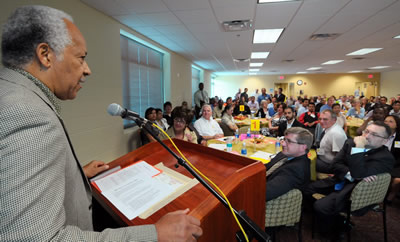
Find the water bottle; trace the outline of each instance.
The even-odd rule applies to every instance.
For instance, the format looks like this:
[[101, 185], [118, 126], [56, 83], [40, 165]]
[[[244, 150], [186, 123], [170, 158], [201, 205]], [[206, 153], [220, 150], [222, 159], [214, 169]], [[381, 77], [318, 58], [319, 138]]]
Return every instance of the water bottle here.
[[227, 152], [232, 152], [232, 140], [229, 136], [229, 138], [227, 138]]
[[275, 152], [276, 154], [280, 152], [281, 150], [281, 144], [279, 140], [278, 139], [275, 143]]
[[247, 151], [245, 142], [243, 142], [241, 152], [242, 155], [247, 156]]
[[239, 131], [240, 130], [236, 129], [235, 134], [235, 143], [237, 144], [239, 141]]
[[247, 133], [247, 138], [251, 138], [251, 132], [249, 127]]

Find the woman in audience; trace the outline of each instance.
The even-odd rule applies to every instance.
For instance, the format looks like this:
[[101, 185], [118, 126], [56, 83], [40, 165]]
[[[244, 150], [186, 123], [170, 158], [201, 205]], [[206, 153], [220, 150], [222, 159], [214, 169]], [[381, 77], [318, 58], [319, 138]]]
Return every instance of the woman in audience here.
[[221, 98], [218, 102], [217, 106], [214, 107], [213, 112], [213, 118], [220, 118], [222, 117], [222, 113], [224, 109], [223, 105], [224, 103], [222, 99]]
[[169, 126], [172, 126], [172, 117], [171, 119], [172, 106], [171, 102], [167, 101], [168, 102], [165, 102], [163, 106], [164, 110], [164, 113], [163, 118], [165, 118], [166, 119]]
[[392, 176], [392, 180], [390, 192], [387, 198], [388, 202], [392, 202], [398, 192], [399, 192], [400, 188], [400, 118], [397, 118], [399, 117], [392, 115], [390, 115], [386, 117], [384, 122], [391, 128], [392, 132], [392, 133], [386, 145], [396, 159], [396, 164], [395, 162], [394, 168], [391, 174]]
[[[251, 114], [251, 110], [250, 109], [247, 105], [243, 100], [243, 99], [234, 107], [234, 112], [232, 113], [236, 116], [241, 114], [242, 115], [249, 115]], [[243, 106], [243, 111], [241, 111], [241, 106]]]
[[275, 114], [269, 121], [269, 131], [272, 136], [276, 136], [279, 126], [279, 124], [286, 121], [286, 119], [284, 115], [284, 109], [286, 108], [286, 104], [284, 103], [280, 103], [282, 104], [278, 104], [277, 112]]
[[[142, 145], [144, 145], [151, 142], [156, 141], [151, 134], [149, 134], [146, 130], [142, 128], [140, 132], [141, 139], [142, 143]], [[157, 114], [156, 115], [156, 111], [154, 108], [150, 107], [151, 108], [146, 109], [145, 113], [145, 117], [148, 121], [150, 123], [155, 123]], [[150, 132], [156, 136], [158, 136], [160, 131], [155, 127], [151, 125], [147, 125], [145, 126], [150, 128]]]
[[222, 113], [222, 118], [221, 122], [227, 125], [231, 131], [235, 132], [238, 128], [235, 123], [232, 114], [233, 114], [233, 110], [234, 108], [232, 104], [228, 104], [225, 108]]
[[155, 108], [156, 114], [156, 118], [155, 123], [165, 131], [167, 130], [169, 126], [165, 118], [163, 118], [163, 113], [161, 109], [157, 108], [156, 110]]
[[[172, 113], [171, 116], [173, 120], [173, 124], [167, 131], [168, 136], [172, 138], [174, 138], [186, 141], [197, 144], [197, 137], [195, 132], [190, 130], [188, 127], [188, 125], [191, 121], [193, 117], [192, 116], [190, 112], [181, 108], [175, 108]], [[168, 138], [164, 133], [160, 133], [159, 138], [165, 140], [163, 139], [168, 139]]]
[[268, 105], [271, 100], [269, 97], [268, 99], [266, 99], [262, 100], [260, 106], [261, 106], [259, 110], [257, 111], [256, 116], [262, 118], [268, 118], [266, 119], [272, 118], [269, 115], [268, 109]]

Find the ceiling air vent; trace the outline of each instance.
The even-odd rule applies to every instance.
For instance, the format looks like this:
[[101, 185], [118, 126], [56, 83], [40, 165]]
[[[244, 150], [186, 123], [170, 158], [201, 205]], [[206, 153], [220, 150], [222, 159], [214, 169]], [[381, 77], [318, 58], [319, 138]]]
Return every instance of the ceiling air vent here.
[[221, 23], [222, 28], [225, 32], [229, 32], [240, 31], [251, 30], [253, 25], [252, 24], [252, 20], [234, 20], [232, 21], [225, 21]]
[[341, 35], [337, 33], [330, 34], [328, 33], [325, 34], [317, 34], [311, 35], [309, 39], [312, 40], [332, 40], [338, 37], [339, 36]]
[[290, 59], [286, 59], [288, 60], [284, 60], [281, 62], [290, 63], [291, 63], [295, 61], [296, 60]]
[[364, 60], [366, 58], [362, 57], [355, 57], [351, 59], [355, 60]]

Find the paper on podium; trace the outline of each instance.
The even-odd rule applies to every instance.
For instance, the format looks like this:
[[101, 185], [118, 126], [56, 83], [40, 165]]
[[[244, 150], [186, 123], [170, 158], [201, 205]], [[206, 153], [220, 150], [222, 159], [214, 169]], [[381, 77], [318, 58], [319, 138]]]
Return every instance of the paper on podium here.
[[131, 220], [143, 213], [149, 214], [148, 210], [154, 211], [154, 207], [159, 207], [156, 211], [170, 201], [164, 203], [162, 206], [158, 205], [160, 202], [164, 201], [177, 192], [181, 192], [182, 190], [192, 179], [186, 177], [177, 173], [187, 179], [181, 177], [177, 178], [173, 172], [165, 172], [166, 167], [162, 166], [163, 170], [150, 165], [144, 161], [139, 161], [125, 168], [93, 182], [105, 197], [125, 216], [130, 220]]

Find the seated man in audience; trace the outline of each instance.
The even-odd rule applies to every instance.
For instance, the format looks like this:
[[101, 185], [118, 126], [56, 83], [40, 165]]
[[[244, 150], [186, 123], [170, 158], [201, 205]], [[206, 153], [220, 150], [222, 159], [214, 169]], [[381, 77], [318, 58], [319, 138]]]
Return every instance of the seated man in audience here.
[[324, 105], [320, 107], [319, 113], [320, 112], [321, 112], [327, 109], [330, 110], [332, 109], [332, 106], [335, 102], [335, 98], [336, 97], [332, 96], [328, 98], [327, 104]]
[[336, 114], [337, 118], [337, 119], [336, 123], [341, 127], [342, 127], [346, 134], [347, 130], [347, 124], [346, 117], [345, 115], [341, 113], [341, 109], [340, 104], [336, 103], [332, 105], [332, 111]]
[[348, 111], [346, 115], [347, 117], [351, 117], [360, 118], [360, 119], [364, 118], [365, 113], [365, 109], [361, 107], [361, 103], [360, 100], [356, 99], [355, 98], [352, 102], [352, 106]]
[[303, 99], [302, 104], [298, 109], [297, 112], [297, 117], [301, 117], [299, 116], [306, 112], [308, 111], [308, 107], [309, 101], [308, 99]]
[[308, 111], [299, 116], [298, 121], [303, 124], [306, 129], [307, 129], [312, 133], [314, 133], [316, 127], [319, 122], [319, 113], [316, 113], [315, 110], [315, 103], [309, 103], [308, 106]]
[[343, 218], [340, 217], [339, 213], [344, 210], [348, 198], [357, 182], [364, 180], [369, 181], [377, 179], [375, 175], [388, 172], [389, 174], [393, 168], [395, 161], [393, 156], [384, 145], [388, 140], [391, 133], [390, 127], [382, 122], [378, 121], [368, 125], [362, 136], [358, 136], [353, 139], [348, 139], [334, 160], [333, 165], [334, 176], [311, 183], [305, 191], [306, 198], [312, 199], [312, 195], [316, 193], [327, 195], [316, 201], [313, 205], [320, 228], [320, 232], [322, 236], [338, 235], [337, 231], [331, 231], [334, 229], [340, 228], [340, 224], [343, 225]]
[[331, 173], [331, 166], [335, 156], [342, 148], [347, 138], [347, 137], [344, 131], [336, 122], [337, 117], [335, 113], [331, 110], [323, 110], [320, 115], [320, 124], [324, 131], [321, 135], [319, 145], [317, 151], [317, 156], [316, 171], [324, 173]]
[[259, 103], [255, 100], [255, 96], [251, 96], [250, 99], [250, 100], [247, 104], [249, 107], [251, 111], [255, 111], [256, 112], [259, 108]]
[[270, 162], [266, 164], [267, 173], [266, 174], [267, 182], [266, 197], [266, 201], [274, 199], [282, 195], [295, 188], [302, 190], [310, 182], [310, 161], [307, 156], [307, 154], [312, 144], [313, 138], [312, 134], [306, 129], [298, 127], [294, 127], [286, 130], [284, 139], [282, 142], [282, 152], [278, 153]]
[[392, 110], [389, 113], [389, 115], [393, 115], [396, 116], [400, 118], [400, 101], [395, 101], [392, 106]]
[[367, 119], [367, 115], [364, 119], [364, 120], [363, 124], [357, 129], [357, 134], [360, 135], [361, 135], [363, 130], [370, 124], [373, 122], [378, 121], [384, 121], [385, 117], [386, 117], [388, 112], [387, 111], [381, 104], [375, 104], [374, 107], [375, 108], [368, 113], [368, 114], [372, 113], [371, 114]]
[[279, 124], [278, 131], [278, 136], [283, 136], [286, 129], [293, 127], [305, 127], [300, 122], [295, 119], [295, 113], [292, 107], [286, 107], [284, 110], [284, 115], [286, 119], [286, 122], [282, 122]]
[[[239, 105], [236, 105], [233, 112], [234, 116], [241, 115], [239, 114], [245, 115], [249, 115], [251, 114], [251, 110], [250, 110], [249, 106], [247, 106], [245, 102], [243, 101], [245, 100], [240, 100], [238, 104]], [[242, 99], [244, 99], [243, 97]]]
[[213, 139], [217, 139], [223, 137], [223, 132], [219, 125], [212, 117], [212, 113], [210, 105], [206, 104], [204, 104], [201, 111], [202, 115], [201, 118], [197, 120], [194, 124], [194, 127], [202, 138], [201, 144], [206, 145], [207, 140]]

